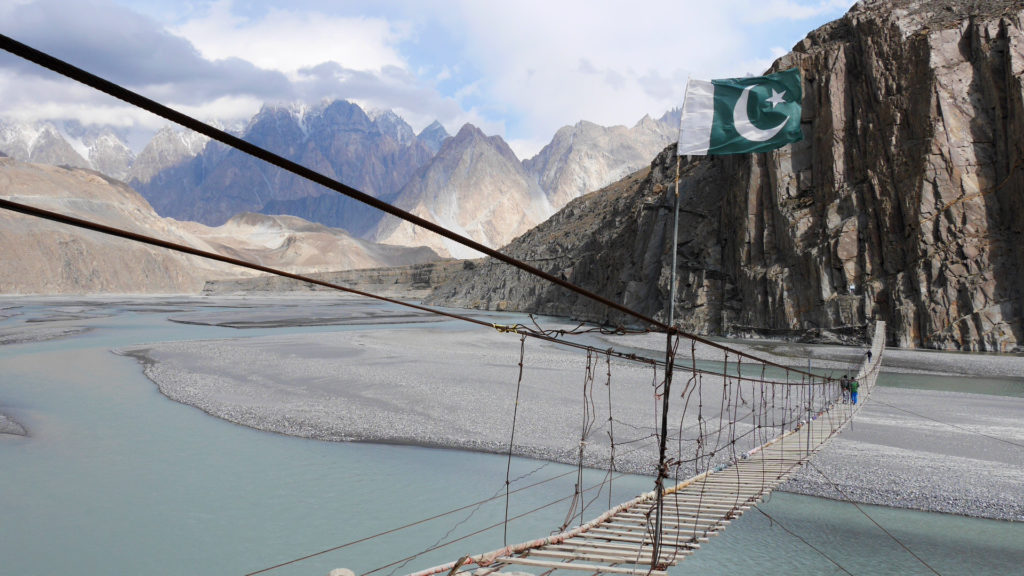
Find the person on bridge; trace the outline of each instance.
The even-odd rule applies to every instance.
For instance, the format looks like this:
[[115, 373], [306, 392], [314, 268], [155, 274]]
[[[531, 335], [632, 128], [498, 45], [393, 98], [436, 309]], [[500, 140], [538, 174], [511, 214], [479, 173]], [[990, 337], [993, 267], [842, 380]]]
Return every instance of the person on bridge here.
[[840, 385], [842, 397], [842, 401], [844, 404], [848, 402], [850, 398], [850, 380], [848, 375], [844, 374], [840, 380]]
[[868, 363], [870, 363], [872, 358], [872, 352], [873, 351], [869, 350], [866, 352], [866, 356]]
[[855, 406], [857, 404], [858, 396], [859, 383], [855, 380], [850, 380], [848, 385], [852, 402]]

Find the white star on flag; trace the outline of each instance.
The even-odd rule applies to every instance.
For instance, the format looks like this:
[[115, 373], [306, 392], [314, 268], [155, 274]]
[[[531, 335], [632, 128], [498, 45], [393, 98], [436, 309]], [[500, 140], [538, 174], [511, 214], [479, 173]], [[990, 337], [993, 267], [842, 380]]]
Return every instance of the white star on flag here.
[[765, 101], [772, 103], [773, 110], [777, 105], [787, 102], [784, 98], [786, 93], [784, 90], [781, 94], [774, 89], [772, 89], [772, 96]]

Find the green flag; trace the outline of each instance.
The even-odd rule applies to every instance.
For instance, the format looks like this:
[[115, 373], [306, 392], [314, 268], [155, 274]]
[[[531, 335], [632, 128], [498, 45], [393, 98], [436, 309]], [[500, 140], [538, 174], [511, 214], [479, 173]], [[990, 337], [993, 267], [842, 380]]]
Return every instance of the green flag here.
[[703, 155], [748, 153], [768, 151], [803, 138], [800, 124], [802, 93], [800, 70], [796, 68], [760, 77], [725, 79], [708, 81], [692, 80], [688, 82], [682, 113], [678, 149], [678, 155]]

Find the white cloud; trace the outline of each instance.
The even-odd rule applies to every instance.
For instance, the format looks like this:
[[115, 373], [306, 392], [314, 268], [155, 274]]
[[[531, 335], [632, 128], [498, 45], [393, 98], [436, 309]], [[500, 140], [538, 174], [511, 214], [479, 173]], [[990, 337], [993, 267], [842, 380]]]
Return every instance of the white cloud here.
[[[560, 127], [584, 119], [607, 125], [632, 125], [645, 114], [658, 115], [680, 104], [687, 77], [716, 78], [761, 73], [778, 55], [778, 51], [762, 44], [765, 36], [779, 35], [784, 23], [838, 14], [853, 4], [852, 0], [723, 0], [716, 2], [681, 2], [677, 0], [656, 0], [631, 3], [573, 0], [525, 0], [497, 4], [464, 0], [451, 7], [453, 25], [466, 38], [461, 57], [482, 74], [473, 85], [477, 93], [458, 93], [456, 98], [468, 108], [500, 112], [508, 118], [506, 139], [523, 143], [516, 150], [528, 150], [528, 142], [547, 139]], [[808, 26], [792, 25], [805, 34], [820, 21]], [[796, 41], [782, 34], [771, 43]]]
[[821, 0], [817, 2], [802, 2], [795, 0], [760, 0], [756, 1], [743, 2], [747, 5], [743, 13], [747, 22], [760, 23], [776, 20], [807, 20], [847, 10], [855, 4], [857, 0]]
[[230, 125], [246, 122], [259, 111], [263, 104], [263, 100], [250, 96], [235, 96], [229, 95], [205, 102], [200, 105], [185, 105], [175, 106], [176, 110], [206, 122], [223, 122]]
[[394, 46], [409, 33], [404, 25], [377, 18], [349, 18], [335, 17], [316, 12], [298, 12], [286, 9], [271, 9], [258, 19], [249, 19], [234, 15], [231, 1], [223, 0], [212, 5], [207, 13], [173, 28], [173, 32], [187, 39], [208, 59], [241, 58], [265, 69], [281, 71], [292, 77], [301, 69], [332, 61], [352, 70], [375, 71], [391, 66], [405, 67], [405, 62]]
[[[658, 115], [680, 104], [687, 76], [714, 78], [762, 72], [780, 52], [778, 47], [848, 8], [853, 0], [721, 0], [714, 2], [655, 0], [624, 3], [607, 0], [522, 0], [502, 4], [463, 0], [426, 0], [357, 4], [307, 0], [279, 8], [265, 8], [223, 0], [189, 3], [172, 26], [106, 0], [80, 0], [70, 4], [57, 0], [20, 1], [0, 7], [0, 27], [17, 31], [21, 39], [177, 108], [208, 118], [221, 114], [234, 119], [256, 110], [259, 102], [345, 98], [370, 107], [396, 110], [418, 131], [437, 118], [453, 134], [467, 121], [507, 139], [521, 157], [532, 156], [561, 127], [584, 119], [606, 125], [632, 125], [645, 114]], [[97, 118], [110, 118], [109, 106], [86, 90], [46, 87], [36, 82], [44, 74], [33, 67], [0, 59], [0, 68], [24, 79], [0, 87], [0, 114], [38, 114], [96, 107]], [[171, 10], [158, 2], [157, 18]]]
[[485, 75], [480, 81], [481, 99], [519, 119], [510, 138], [525, 141], [548, 138], [561, 126], [585, 119], [601, 124], [633, 124], [646, 113], [659, 114], [680, 104], [688, 73], [704, 75], [739, 72], [734, 66], [744, 47], [740, 29], [730, 20], [731, 16], [711, 3], [692, 4], [684, 11], [678, 2], [652, 2], [636, 6], [617, 3], [524, 1], [497, 5], [468, 1], [460, 4], [460, 18], [467, 40], [463, 56]]

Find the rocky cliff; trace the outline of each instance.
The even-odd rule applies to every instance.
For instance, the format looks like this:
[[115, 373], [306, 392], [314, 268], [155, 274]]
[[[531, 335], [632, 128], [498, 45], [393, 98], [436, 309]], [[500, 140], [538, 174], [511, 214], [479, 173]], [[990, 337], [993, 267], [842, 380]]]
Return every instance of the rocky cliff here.
[[623, 126], [604, 127], [585, 121], [559, 129], [551, 141], [534, 157], [522, 162], [527, 171], [535, 177], [554, 208], [561, 208], [571, 200], [612, 183], [647, 165], [652, 157], [677, 138], [681, 110], [676, 109], [656, 120], [646, 116], [630, 128]]
[[28, 162], [93, 169], [113, 178], [125, 179], [134, 160], [134, 156], [113, 127], [97, 126], [84, 126], [77, 121], [39, 122], [23, 123], [0, 121], [0, 148], [7, 156]]
[[[380, 218], [379, 212], [341, 195], [218, 143], [210, 143], [196, 157], [132, 183], [161, 215], [218, 226], [240, 212], [294, 215], [330, 226], [343, 228], [358, 236], [372, 229]], [[427, 146], [418, 142], [408, 125], [392, 113], [375, 114], [373, 119], [354, 103], [339, 100], [313, 107], [267, 105], [254, 117], [241, 135], [246, 140], [374, 196], [391, 201], [417, 168], [427, 162], [433, 154]]]
[[[466, 124], [454, 137], [445, 141], [437, 155], [418, 171], [403, 188], [394, 204], [409, 212], [458, 232], [488, 246], [502, 246], [547, 218], [554, 211], [535, 179], [529, 175], [506, 142], [498, 136], [487, 136], [476, 127]], [[426, 246], [443, 255], [465, 258], [479, 256], [477, 252], [389, 215], [381, 220], [372, 237], [376, 242], [407, 246]]]
[[[1009, 351], [1024, 344], [1024, 243], [1024, 8], [1019, 1], [869, 0], [856, 4], [846, 16], [813, 32], [771, 69], [801, 68], [804, 82], [803, 141], [771, 153], [682, 160], [681, 209], [677, 319], [685, 330], [709, 334], [775, 334], [858, 331], [878, 318], [887, 321], [890, 345], [947, 349]], [[671, 194], [677, 165], [673, 147], [667, 148], [647, 169], [599, 192], [574, 201], [552, 219], [511, 244], [506, 251], [649, 314], [664, 317], [669, 278]], [[613, 322], [622, 320], [591, 304], [490, 263], [436, 291], [434, 301], [489, 308], [506, 307]]]
[[138, 184], [145, 184], [162, 171], [166, 170], [187, 162], [202, 152], [209, 140], [206, 136], [186, 129], [166, 126], [156, 133], [135, 159], [130, 168], [126, 180]]

